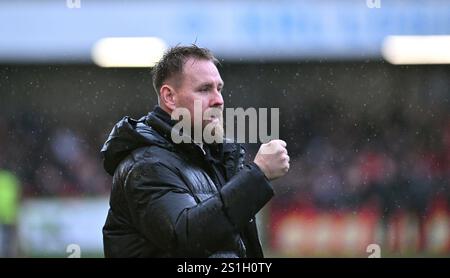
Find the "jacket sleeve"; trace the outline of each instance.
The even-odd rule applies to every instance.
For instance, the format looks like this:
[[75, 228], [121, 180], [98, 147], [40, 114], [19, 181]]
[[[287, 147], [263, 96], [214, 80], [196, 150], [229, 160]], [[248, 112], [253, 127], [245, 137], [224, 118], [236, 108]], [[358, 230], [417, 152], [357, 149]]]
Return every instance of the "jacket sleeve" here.
[[145, 161], [136, 164], [130, 171], [125, 182], [125, 189], [127, 201], [130, 206], [130, 210], [140, 232], [144, 234], [148, 240], [163, 250], [167, 250], [175, 256], [207, 256], [218, 250], [220, 243], [232, 234], [243, 227], [270, 199], [274, 195], [271, 185], [256, 164], [248, 164], [237, 174], [224, 185], [219, 193], [199, 203], [194, 198], [190, 193], [187, 186], [179, 175], [162, 163]]

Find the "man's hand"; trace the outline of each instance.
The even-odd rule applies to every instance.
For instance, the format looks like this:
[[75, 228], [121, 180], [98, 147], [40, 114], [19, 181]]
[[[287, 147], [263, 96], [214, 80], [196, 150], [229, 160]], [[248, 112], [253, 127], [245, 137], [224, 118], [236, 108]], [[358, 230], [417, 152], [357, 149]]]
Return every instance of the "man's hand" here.
[[273, 180], [285, 175], [289, 169], [289, 158], [286, 147], [286, 142], [282, 140], [273, 140], [265, 144], [262, 144], [254, 160], [255, 164], [257, 164], [264, 173], [269, 180]]

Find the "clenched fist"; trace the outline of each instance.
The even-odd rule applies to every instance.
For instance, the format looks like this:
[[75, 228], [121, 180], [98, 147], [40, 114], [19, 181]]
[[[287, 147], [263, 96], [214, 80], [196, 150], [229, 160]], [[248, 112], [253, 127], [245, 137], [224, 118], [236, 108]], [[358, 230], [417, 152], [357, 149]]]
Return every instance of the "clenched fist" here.
[[273, 180], [285, 175], [289, 169], [289, 158], [286, 147], [286, 142], [282, 140], [273, 140], [265, 144], [262, 144], [254, 160], [255, 164], [257, 164], [264, 173], [269, 180]]

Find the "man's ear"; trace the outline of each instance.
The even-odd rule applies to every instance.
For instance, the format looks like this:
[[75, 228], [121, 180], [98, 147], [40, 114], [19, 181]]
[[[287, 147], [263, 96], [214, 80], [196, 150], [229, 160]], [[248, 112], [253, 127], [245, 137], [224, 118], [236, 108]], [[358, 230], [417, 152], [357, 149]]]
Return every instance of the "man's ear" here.
[[160, 102], [171, 111], [175, 110], [176, 106], [175, 99], [175, 93], [174, 88], [166, 84], [162, 86], [160, 90]]

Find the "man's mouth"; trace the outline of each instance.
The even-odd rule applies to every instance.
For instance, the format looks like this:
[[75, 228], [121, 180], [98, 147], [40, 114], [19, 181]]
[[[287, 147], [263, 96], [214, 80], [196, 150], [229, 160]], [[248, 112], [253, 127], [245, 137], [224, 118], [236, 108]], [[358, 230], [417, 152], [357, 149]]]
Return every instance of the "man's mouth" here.
[[215, 115], [210, 115], [206, 120], [212, 122], [221, 120], [219, 119], [221, 118]]
[[211, 117], [206, 120], [209, 122], [219, 122], [220, 119], [217, 117]]

